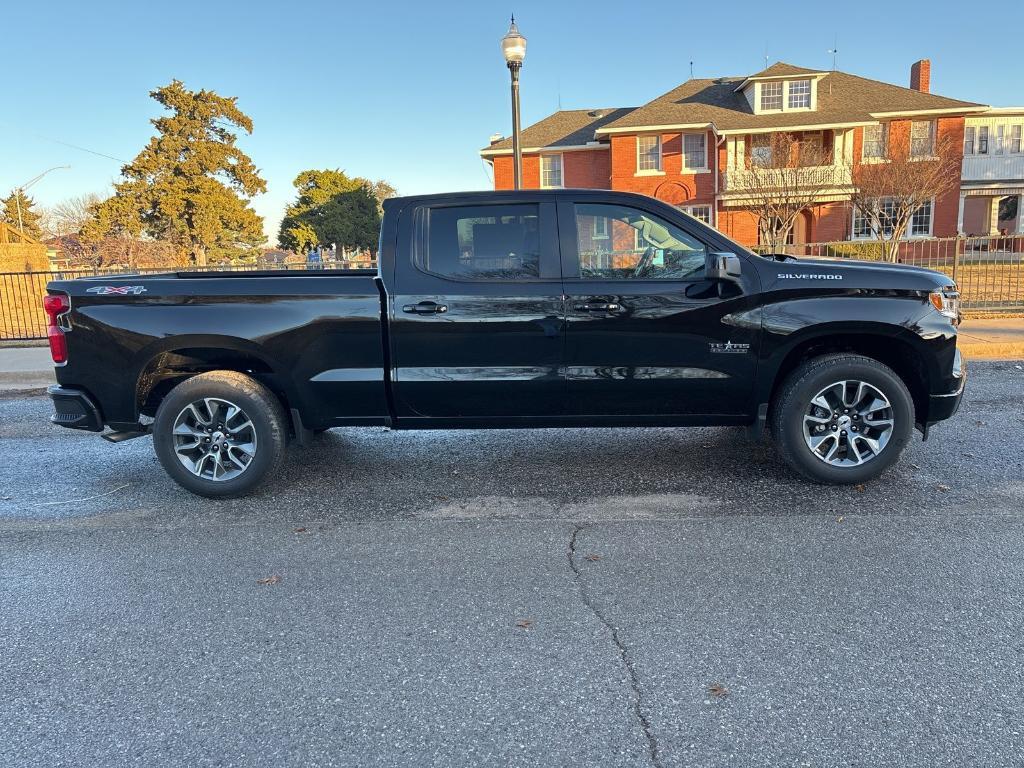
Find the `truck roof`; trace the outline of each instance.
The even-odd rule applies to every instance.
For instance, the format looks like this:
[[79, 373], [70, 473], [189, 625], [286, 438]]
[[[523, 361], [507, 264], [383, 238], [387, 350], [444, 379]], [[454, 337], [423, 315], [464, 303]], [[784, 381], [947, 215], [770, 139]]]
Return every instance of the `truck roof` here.
[[396, 206], [403, 206], [409, 203], [433, 202], [450, 200], [490, 202], [503, 199], [544, 198], [560, 194], [570, 193], [575, 196], [598, 196], [604, 199], [613, 198], [633, 198], [650, 200], [650, 197], [636, 193], [605, 189], [583, 188], [554, 188], [550, 189], [488, 190], [436, 193], [388, 198], [383, 203], [385, 209]]

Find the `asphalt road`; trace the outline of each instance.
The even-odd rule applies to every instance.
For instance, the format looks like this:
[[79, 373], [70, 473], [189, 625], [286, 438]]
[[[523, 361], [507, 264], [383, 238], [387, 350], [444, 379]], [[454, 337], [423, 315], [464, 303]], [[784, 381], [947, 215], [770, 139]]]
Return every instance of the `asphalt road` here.
[[294, 450], [283, 474], [260, 496], [225, 502], [202, 501], [178, 489], [161, 473], [147, 438], [117, 445], [49, 426], [44, 398], [0, 399], [0, 766], [278, 766], [282, 765], [483, 766], [1007, 766], [1024, 764], [1024, 371], [1014, 363], [973, 364], [965, 407], [923, 445], [918, 438], [899, 466], [866, 488], [819, 488], [798, 480], [779, 465], [769, 448], [748, 444], [739, 429], [398, 433], [370, 430], [331, 431], [310, 448]]

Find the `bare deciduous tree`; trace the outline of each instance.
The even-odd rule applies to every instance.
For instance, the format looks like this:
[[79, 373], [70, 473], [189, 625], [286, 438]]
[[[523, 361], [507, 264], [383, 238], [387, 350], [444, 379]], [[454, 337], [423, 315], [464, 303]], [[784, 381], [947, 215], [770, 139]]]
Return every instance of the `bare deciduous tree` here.
[[863, 218], [865, 224], [881, 244], [886, 261], [895, 262], [899, 254], [899, 246], [907, 231], [916, 212], [926, 205], [934, 206], [935, 200], [947, 193], [960, 182], [960, 143], [950, 136], [940, 136], [931, 141], [931, 152], [919, 142], [915, 146], [907, 130], [894, 130], [890, 132], [885, 160], [859, 166], [854, 175], [855, 192], [851, 201]]
[[743, 173], [741, 183], [747, 208], [758, 216], [759, 242], [773, 252], [785, 247], [798, 216], [818, 200], [826, 190], [837, 186], [837, 166], [832, 165], [832, 154], [824, 149], [821, 144], [804, 141], [786, 131], [757, 136], [748, 154], [749, 168]]
[[84, 226], [94, 215], [96, 207], [105, 199], [95, 192], [82, 195], [68, 198], [45, 210], [43, 214], [43, 226], [45, 234], [49, 237], [62, 237], [79, 234]]

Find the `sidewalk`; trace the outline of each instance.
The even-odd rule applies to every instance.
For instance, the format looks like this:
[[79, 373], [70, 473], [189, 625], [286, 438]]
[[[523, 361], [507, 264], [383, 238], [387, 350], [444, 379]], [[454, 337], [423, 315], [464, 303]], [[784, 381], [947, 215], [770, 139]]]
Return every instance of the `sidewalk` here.
[[[978, 319], [964, 320], [959, 329], [960, 336], [958, 345], [967, 359], [1024, 360], [1024, 318], [1006, 318], [1002, 319]], [[46, 387], [55, 383], [53, 368], [48, 348], [44, 346], [28, 347], [0, 347], [0, 396], [15, 394], [41, 394]]]
[[964, 355], [970, 359], [1024, 359], [1024, 318], [976, 319], [965, 320], [960, 326], [958, 345]]
[[0, 347], [0, 396], [14, 394], [41, 394], [46, 387], [56, 382], [48, 345], [32, 347]]

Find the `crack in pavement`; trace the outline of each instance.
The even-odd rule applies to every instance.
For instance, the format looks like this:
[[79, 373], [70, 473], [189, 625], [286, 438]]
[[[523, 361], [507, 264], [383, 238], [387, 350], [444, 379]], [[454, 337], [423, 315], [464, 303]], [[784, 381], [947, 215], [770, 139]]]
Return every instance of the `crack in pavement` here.
[[588, 526], [578, 524], [571, 533], [567, 554], [570, 568], [574, 575], [574, 580], [579, 590], [583, 603], [610, 632], [612, 640], [627, 671], [633, 696], [633, 709], [647, 744], [648, 755], [654, 768], [663, 768], [657, 741], [649, 721], [644, 712], [643, 696], [639, 679], [627, 647], [620, 638], [618, 630], [608, 619], [603, 612], [594, 602], [586, 588], [580, 568], [576, 560], [576, 545], [578, 536]]

